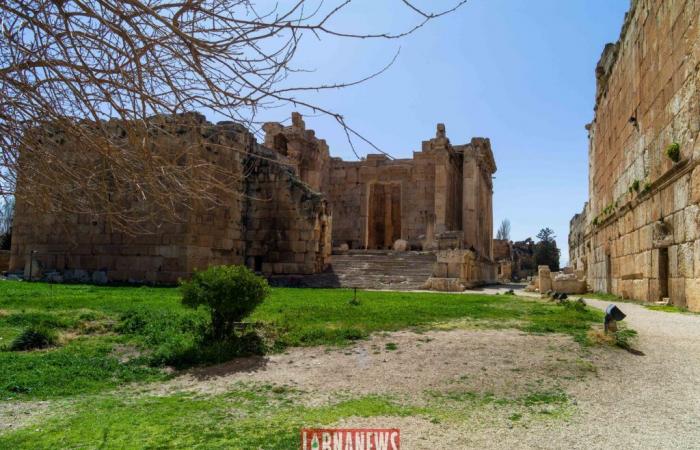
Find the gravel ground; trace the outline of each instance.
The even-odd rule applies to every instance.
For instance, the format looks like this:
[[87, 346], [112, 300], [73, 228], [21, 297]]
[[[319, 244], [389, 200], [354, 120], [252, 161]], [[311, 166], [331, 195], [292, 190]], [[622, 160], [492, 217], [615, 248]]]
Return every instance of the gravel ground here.
[[371, 339], [359, 342], [353, 347], [330, 349], [319, 347], [295, 348], [284, 354], [274, 355], [258, 360], [254, 358], [241, 358], [226, 364], [195, 370], [165, 383], [150, 385], [150, 393], [165, 394], [181, 391], [215, 394], [229, 391], [239, 383], [258, 383], [290, 386], [304, 391], [310, 403], [315, 403], [315, 398], [327, 399], [330, 394], [341, 392], [356, 396], [373, 394], [408, 395], [421, 394], [428, 390], [446, 390], [455, 389], [509, 396], [527, 395], [535, 384], [541, 389], [558, 388], [561, 380], [582, 378], [590, 374], [590, 364], [582, 361], [588, 357], [570, 337], [561, 335], [533, 335], [513, 330], [478, 330], [466, 328], [418, 333], [407, 331], [374, 334]]
[[[577, 402], [577, 412], [570, 420], [534, 423], [524, 427], [490, 426], [482, 427], [466, 424], [462, 427], [448, 429], [441, 425], [432, 424], [420, 418], [377, 418], [348, 421], [343, 424], [349, 426], [399, 426], [402, 431], [402, 441], [408, 449], [434, 449], [436, 441], [445, 448], [493, 448], [584, 449], [593, 448], [616, 449], [685, 449], [700, 448], [700, 315], [683, 314], [652, 311], [636, 304], [622, 303], [618, 306], [626, 313], [628, 326], [638, 331], [639, 337], [634, 348], [643, 352], [644, 356], [623, 352], [596, 352], [593, 359], [598, 367], [598, 375], [568, 386], [567, 391]], [[610, 302], [588, 300], [589, 305], [604, 309]]]

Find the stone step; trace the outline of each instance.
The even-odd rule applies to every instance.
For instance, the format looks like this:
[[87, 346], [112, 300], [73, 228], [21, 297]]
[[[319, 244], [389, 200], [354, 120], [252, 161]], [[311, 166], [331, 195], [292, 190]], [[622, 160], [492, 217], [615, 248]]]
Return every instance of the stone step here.
[[375, 289], [406, 290], [421, 289], [426, 281], [431, 275], [436, 257], [433, 253], [414, 252], [365, 251], [352, 251], [344, 254], [332, 255], [330, 268], [327, 272], [310, 276], [281, 278], [275, 284], [314, 287], [341, 287]]

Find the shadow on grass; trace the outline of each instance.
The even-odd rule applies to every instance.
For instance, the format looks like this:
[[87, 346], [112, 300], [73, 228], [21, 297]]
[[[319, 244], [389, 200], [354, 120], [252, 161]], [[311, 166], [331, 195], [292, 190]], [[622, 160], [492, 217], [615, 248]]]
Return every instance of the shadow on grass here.
[[195, 368], [187, 371], [199, 381], [205, 381], [214, 378], [239, 373], [252, 373], [263, 370], [267, 367], [268, 357], [257, 355], [255, 356], [237, 357], [227, 362], [211, 366]]

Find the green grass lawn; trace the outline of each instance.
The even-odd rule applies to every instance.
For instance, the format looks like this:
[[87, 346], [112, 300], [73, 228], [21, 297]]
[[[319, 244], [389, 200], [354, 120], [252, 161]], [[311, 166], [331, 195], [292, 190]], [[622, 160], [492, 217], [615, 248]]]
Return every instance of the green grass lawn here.
[[[591, 309], [579, 310], [539, 301], [529, 301], [513, 296], [457, 295], [437, 293], [359, 292], [359, 304], [351, 304], [352, 291], [340, 289], [306, 289], [276, 288], [248, 320], [261, 324], [257, 331], [265, 337], [266, 347], [241, 339], [241, 348], [213, 348], [203, 345], [200, 338], [207, 326], [208, 316], [204, 311], [187, 309], [181, 305], [179, 290], [174, 288], [132, 287], [102, 287], [82, 285], [64, 285], [3, 281], [0, 285], [0, 377], [0, 399], [43, 399], [101, 392], [132, 381], [153, 381], [168, 378], [163, 366], [181, 368], [227, 360], [238, 354], [281, 350], [289, 346], [342, 345], [363, 338], [376, 331], [389, 331], [410, 328], [429, 328], [440, 322], [468, 319], [474, 326], [493, 328], [512, 327], [535, 333], [564, 332], [584, 344], [590, 324], [601, 320], [601, 313]], [[9, 344], [26, 326], [44, 324], [59, 331], [63, 343], [55, 348], [26, 352], [9, 352]]]
[[302, 406], [304, 392], [292, 389], [282, 389], [268, 385], [254, 386], [239, 385], [226, 393], [211, 396], [186, 394], [132, 397], [101, 395], [82, 400], [72, 406], [73, 414], [58, 414], [40, 424], [26, 427], [0, 436], [0, 448], [54, 449], [59, 448], [188, 448], [227, 449], [299, 449], [299, 430], [303, 427], [321, 427], [331, 425], [342, 419], [352, 418], [420, 416], [434, 423], [444, 423], [455, 426], [480, 420], [474, 416], [487, 408], [498, 421], [548, 420], [566, 417], [572, 405], [567, 395], [558, 391], [536, 391], [514, 399], [470, 392], [426, 392], [418, 403], [412, 398], [370, 395], [351, 398], [342, 396], [321, 405]]
[[[227, 360], [237, 355], [256, 351], [275, 352], [291, 346], [344, 345], [378, 332], [410, 328], [418, 331], [454, 326], [514, 328], [533, 333], [565, 333], [584, 345], [590, 325], [603, 319], [599, 310], [508, 296], [461, 295], [434, 293], [358, 292], [359, 302], [351, 302], [352, 290], [275, 288], [249, 319], [255, 330], [237, 339], [238, 345], [213, 346], [200, 339], [209, 324], [206, 311], [183, 308], [177, 288], [86, 286], [1, 281], [0, 286], [0, 403], [48, 400], [52, 406], [47, 417], [22, 428], [0, 432], [0, 448], [127, 448], [138, 442], [138, 447], [223, 448], [296, 448], [300, 425], [327, 425], [347, 417], [422, 415], [436, 422], [464, 423], [477, 408], [498, 408], [503, 420], [521, 423], [534, 416], [559, 417], [566, 413], [568, 400], [562, 392], [534, 392], [524, 398], [501, 398], [470, 392], [429, 395], [419, 402], [377, 397], [339, 398], [311, 408], [299, 400], [304, 393], [281, 387], [242, 386], [222, 395], [201, 395], [185, 394], [155, 396], [115, 390], [131, 382], [156, 382], [172, 376], [165, 366], [181, 368]], [[18, 352], [9, 350], [11, 342], [27, 328], [38, 324], [59, 332], [59, 345], [43, 350]], [[263, 345], [249, 336], [263, 336]]]

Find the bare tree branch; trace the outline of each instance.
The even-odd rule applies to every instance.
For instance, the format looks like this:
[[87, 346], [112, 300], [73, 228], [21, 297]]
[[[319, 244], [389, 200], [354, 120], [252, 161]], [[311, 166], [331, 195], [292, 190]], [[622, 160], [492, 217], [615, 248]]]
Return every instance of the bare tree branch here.
[[[395, 0], [419, 19], [415, 24], [397, 32], [358, 33], [334, 28], [331, 23], [349, 7], [351, 0], [328, 4], [321, 0], [295, 0], [261, 9], [249, 0], [3, 0], [0, 9], [0, 196], [16, 196], [37, 208], [105, 217], [116, 227], [133, 230], [166, 220], [178, 220], [184, 210], [201, 201], [215, 206], [223, 197], [220, 192], [236, 192], [239, 174], [231, 174], [195, 153], [185, 136], [209, 126], [190, 111], [213, 112], [255, 131], [259, 111], [293, 104], [334, 118], [344, 130], [354, 151], [353, 137], [379, 149], [349, 125], [343, 115], [299, 97], [306, 92], [340, 89], [362, 83], [385, 72], [397, 58], [398, 52], [385, 67], [358, 80], [314, 85], [293, 85], [291, 75], [304, 72], [291, 66], [305, 34], [356, 39], [397, 39], [421, 29], [426, 23], [460, 8], [467, 0], [456, 0], [454, 5], [442, 11], [428, 12], [407, 0]], [[165, 135], [172, 145], [165, 149], [153, 135]], [[33, 189], [17, 193], [18, 177]], [[69, 144], [76, 150], [59, 154], [55, 148]], [[142, 204], [159, 205], [150, 211]]]

